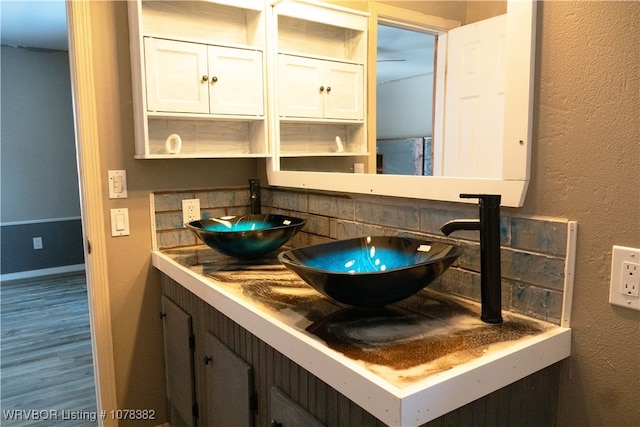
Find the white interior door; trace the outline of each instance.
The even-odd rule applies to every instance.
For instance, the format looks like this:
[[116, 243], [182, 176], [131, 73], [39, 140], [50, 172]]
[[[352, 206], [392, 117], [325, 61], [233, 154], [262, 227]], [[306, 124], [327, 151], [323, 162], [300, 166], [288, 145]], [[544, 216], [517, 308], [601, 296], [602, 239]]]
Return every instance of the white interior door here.
[[449, 31], [448, 36], [444, 139], [443, 175], [448, 176], [494, 178], [502, 178], [502, 153], [504, 141], [504, 112], [506, 55], [506, 38], [507, 14], [457, 28]]
[[207, 45], [151, 38], [145, 38], [145, 69], [147, 97], [147, 110], [152, 111], [198, 113], [209, 113], [209, 106], [207, 56]]
[[210, 112], [216, 114], [263, 115], [263, 92], [262, 53], [258, 51], [213, 46], [209, 46], [208, 53], [209, 64]]
[[325, 65], [324, 82], [325, 86], [324, 97], [324, 118], [349, 119], [363, 119], [364, 111], [364, 102], [363, 98], [364, 92], [364, 71], [362, 65], [325, 61]]
[[323, 61], [302, 57], [280, 54], [278, 71], [279, 113], [280, 117], [300, 117], [323, 118], [323, 96], [324, 91], [323, 74]]

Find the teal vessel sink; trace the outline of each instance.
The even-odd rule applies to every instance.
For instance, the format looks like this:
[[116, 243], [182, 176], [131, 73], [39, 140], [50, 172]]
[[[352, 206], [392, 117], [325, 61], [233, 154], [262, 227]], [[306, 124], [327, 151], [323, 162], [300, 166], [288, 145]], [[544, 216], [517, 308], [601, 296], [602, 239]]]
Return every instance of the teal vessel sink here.
[[290, 216], [266, 214], [250, 214], [239, 216], [229, 216], [199, 220], [190, 222], [184, 225], [189, 229], [193, 231], [206, 245], [219, 252], [232, 257], [242, 259], [254, 259], [259, 258], [279, 248], [286, 243], [299, 231], [304, 227], [306, 220]]
[[450, 267], [462, 253], [462, 248], [456, 245], [395, 236], [371, 236], [327, 243], [289, 250], [279, 254], [278, 258], [285, 266], [318, 291], [338, 302], [360, 308], [377, 308], [400, 301], [416, 293], [428, 285]]

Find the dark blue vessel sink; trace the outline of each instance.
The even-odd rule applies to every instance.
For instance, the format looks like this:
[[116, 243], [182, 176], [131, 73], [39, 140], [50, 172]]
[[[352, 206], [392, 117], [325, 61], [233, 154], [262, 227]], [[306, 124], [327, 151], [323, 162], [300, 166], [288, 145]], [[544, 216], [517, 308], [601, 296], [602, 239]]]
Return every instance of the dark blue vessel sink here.
[[306, 221], [302, 219], [283, 215], [261, 214], [249, 214], [241, 216], [227, 216], [218, 218], [203, 219], [184, 224], [190, 229], [207, 245], [213, 249], [235, 258], [244, 259], [255, 259], [263, 256], [277, 249], [286, 243], [305, 225]]
[[307, 283], [323, 294], [341, 303], [360, 308], [378, 308], [405, 299], [421, 290], [442, 274], [462, 254], [462, 248], [456, 245], [395, 236], [376, 236], [344, 240], [289, 250], [279, 254], [278, 259]]

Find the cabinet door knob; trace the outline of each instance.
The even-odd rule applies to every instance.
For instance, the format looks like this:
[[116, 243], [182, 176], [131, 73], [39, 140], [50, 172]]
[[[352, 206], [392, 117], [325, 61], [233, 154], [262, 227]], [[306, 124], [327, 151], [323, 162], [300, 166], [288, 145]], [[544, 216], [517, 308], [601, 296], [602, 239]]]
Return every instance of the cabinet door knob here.
[[321, 91], [319, 92], [323, 92], [325, 88], [323, 87], [325, 86], [320, 86], [319, 90]]
[[204, 364], [207, 365], [211, 362], [212, 362], [212, 358], [209, 356], [205, 356], [203, 359]]
[[270, 426], [273, 427], [282, 427], [282, 424], [275, 420], [271, 420]]
[[329, 85], [326, 90], [328, 94], [331, 90], [331, 88]]
[[218, 77], [217, 76], [213, 76], [211, 79], [211, 82], [212, 84], [218, 81]]
[[203, 75], [202, 78], [202, 82], [204, 82], [208, 81], [209, 78], [208, 75]]

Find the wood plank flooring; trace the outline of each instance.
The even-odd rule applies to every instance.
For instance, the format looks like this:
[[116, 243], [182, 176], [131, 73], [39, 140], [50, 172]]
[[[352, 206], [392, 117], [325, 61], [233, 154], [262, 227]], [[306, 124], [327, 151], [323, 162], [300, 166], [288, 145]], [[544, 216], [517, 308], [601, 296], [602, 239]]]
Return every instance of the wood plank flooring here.
[[0, 426], [83, 426], [98, 425], [90, 419], [96, 415], [96, 402], [86, 282], [84, 274], [72, 275], [9, 282], [0, 284], [0, 407]]

